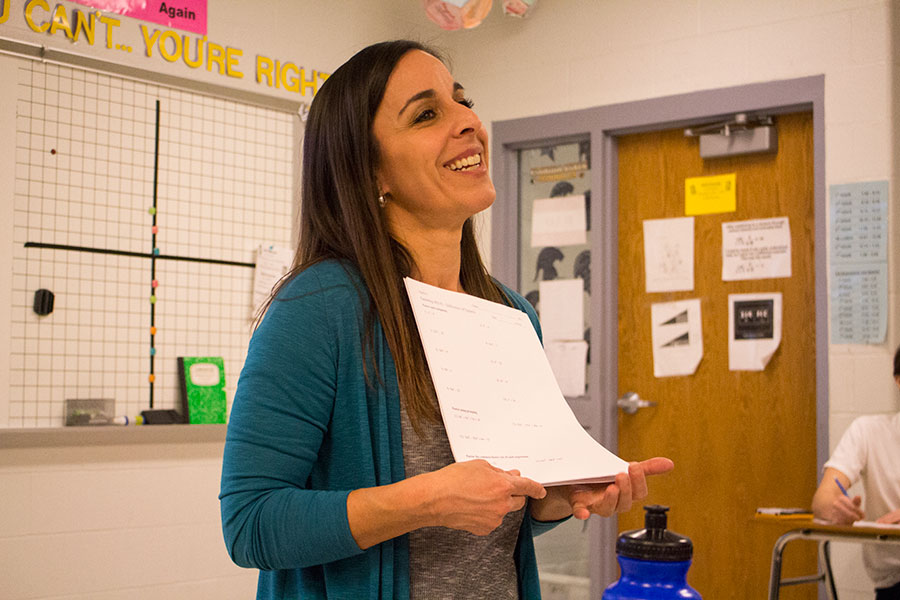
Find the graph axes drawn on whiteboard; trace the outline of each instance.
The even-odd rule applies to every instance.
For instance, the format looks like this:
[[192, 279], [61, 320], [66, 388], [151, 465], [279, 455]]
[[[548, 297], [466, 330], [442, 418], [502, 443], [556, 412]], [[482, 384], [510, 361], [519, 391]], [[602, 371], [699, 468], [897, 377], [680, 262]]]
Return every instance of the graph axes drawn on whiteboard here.
[[23, 247], [74, 251], [105, 254], [121, 256], [127, 256], [141, 258], [154, 258], [160, 260], [174, 260], [233, 266], [247, 267], [251, 268], [255, 267], [255, 263], [206, 258], [202, 258], [172, 255], [155, 255], [151, 253], [138, 252], [110, 249], [48, 243], [36, 242], [26, 242]]
[[157, 246], [157, 202], [160, 134], [160, 102], [156, 99], [155, 114], [154, 157], [153, 173], [152, 206], [149, 212], [152, 217], [151, 244], [153, 251], [149, 253], [100, 248], [37, 242], [28, 242], [24, 243], [25, 248], [37, 248], [94, 253], [150, 259], [150, 341], [149, 364], [149, 408], [154, 409], [154, 385], [155, 377], [154, 368], [156, 327], [155, 326], [156, 282], [156, 260], [174, 260], [242, 267], [255, 267], [255, 263], [250, 263], [217, 259], [204, 258], [173, 255], [161, 255]]
[[155, 373], [154, 368], [155, 350], [155, 336], [156, 332], [155, 321], [156, 287], [158, 283], [156, 279], [156, 257], [160, 252], [157, 246], [157, 212], [159, 157], [160, 127], [160, 101], [156, 99], [155, 106], [154, 164], [153, 169], [152, 206], [150, 212], [152, 220], [151, 239], [152, 254], [150, 258], [151, 275], [150, 280], [150, 327], [149, 384], [149, 408], [154, 410], [154, 391]]

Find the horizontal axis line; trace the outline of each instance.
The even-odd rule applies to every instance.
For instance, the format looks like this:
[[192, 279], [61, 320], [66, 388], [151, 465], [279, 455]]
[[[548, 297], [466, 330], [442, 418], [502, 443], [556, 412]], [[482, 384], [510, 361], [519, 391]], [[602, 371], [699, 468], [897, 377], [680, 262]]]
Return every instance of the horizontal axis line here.
[[25, 242], [24, 248], [37, 248], [84, 252], [143, 258], [153, 258], [161, 260], [177, 260], [191, 262], [237, 266], [254, 268], [256, 265], [253, 263], [215, 259], [168, 255], [137, 252], [102, 248], [97, 248], [36, 242]]

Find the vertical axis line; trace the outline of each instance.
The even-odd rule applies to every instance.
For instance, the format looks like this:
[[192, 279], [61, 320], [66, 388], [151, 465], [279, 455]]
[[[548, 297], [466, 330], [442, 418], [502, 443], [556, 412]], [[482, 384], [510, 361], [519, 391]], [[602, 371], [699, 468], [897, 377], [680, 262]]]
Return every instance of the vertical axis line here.
[[150, 363], [149, 388], [149, 408], [154, 409], [154, 382], [155, 378], [154, 371], [155, 345], [154, 341], [155, 335], [155, 297], [156, 289], [153, 284], [156, 280], [157, 232], [157, 204], [159, 153], [160, 107], [160, 102], [157, 98], [155, 105], [155, 137], [153, 183], [152, 199], [153, 203], [151, 211], [152, 218], [151, 241], [151, 276], [150, 329], [150, 350], [149, 357]]

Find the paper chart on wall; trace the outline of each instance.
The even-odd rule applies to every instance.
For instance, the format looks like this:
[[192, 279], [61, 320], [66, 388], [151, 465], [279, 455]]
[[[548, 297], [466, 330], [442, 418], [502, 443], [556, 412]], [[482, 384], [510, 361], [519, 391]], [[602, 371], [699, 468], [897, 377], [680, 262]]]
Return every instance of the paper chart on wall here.
[[889, 186], [887, 180], [830, 185], [831, 222], [830, 227], [830, 296], [831, 342], [836, 344], [853, 343], [879, 344], [884, 342], [887, 330], [888, 312], [888, 231]]
[[596, 442], [577, 421], [561, 392], [531, 322], [526, 314], [518, 310], [471, 296], [441, 289], [407, 278], [405, 282], [434, 384], [452, 452], [457, 461], [483, 459], [504, 470], [517, 469], [524, 475], [546, 485], [561, 485], [566, 483], [612, 481], [617, 473], [627, 471], [627, 463]]

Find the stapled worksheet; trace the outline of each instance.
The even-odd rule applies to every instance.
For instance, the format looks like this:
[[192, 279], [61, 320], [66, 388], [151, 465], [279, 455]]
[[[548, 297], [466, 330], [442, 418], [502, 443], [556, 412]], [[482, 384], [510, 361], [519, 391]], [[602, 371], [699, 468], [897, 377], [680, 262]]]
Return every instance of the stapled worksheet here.
[[563, 397], [538, 338], [527, 315], [519, 310], [464, 294], [448, 291], [407, 278], [405, 282], [437, 394], [442, 416], [454, 457], [458, 461], [483, 459], [504, 470], [517, 469], [524, 475], [546, 485], [560, 485], [568, 483], [612, 481], [619, 472], [627, 472], [628, 464], [595, 441], [580, 425]]

